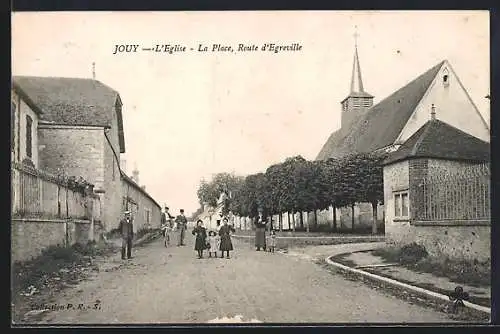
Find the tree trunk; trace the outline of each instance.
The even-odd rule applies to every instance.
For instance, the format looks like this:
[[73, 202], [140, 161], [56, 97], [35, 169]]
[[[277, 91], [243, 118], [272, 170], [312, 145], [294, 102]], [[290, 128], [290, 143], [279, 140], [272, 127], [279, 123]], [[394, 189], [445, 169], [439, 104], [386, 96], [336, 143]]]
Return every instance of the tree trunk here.
[[318, 210], [314, 210], [314, 225], [316, 228], [318, 224], [317, 211]]
[[279, 231], [282, 232], [283, 230], [283, 215], [281, 211], [279, 214]]
[[287, 211], [287, 215], [288, 221], [287, 219], [288, 223], [288, 229], [290, 232], [292, 228], [290, 216], [290, 212]]
[[309, 233], [310, 231], [309, 216], [309, 212], [307, 212], [306, 215], [306, 232]]
[[336, 205], [334, 204], [332, 205], [333, 211], [333, 230], [336, 231], [337, 229], [336, 211]]
[[372, 230], [372, 234], [377, 234], [377, 204], [376, 202], [372, 202], [373, 216]]
[[294, 220], [296, 220], [295, 215], [296, 215], [294, 212], [292, 217], [293, 219], [292, 231], [295, 232], [296, 221]]
[[300, 227], [303, 228], [304, 228], [304, 224], [303, 213], [304, 212], [300, 211]]
[[352, 218], [351, 216], [352, 220], [352, 231], [354, 231], [354, 206], [356, 205], [352, 204], [351, 205], [351, 210]]

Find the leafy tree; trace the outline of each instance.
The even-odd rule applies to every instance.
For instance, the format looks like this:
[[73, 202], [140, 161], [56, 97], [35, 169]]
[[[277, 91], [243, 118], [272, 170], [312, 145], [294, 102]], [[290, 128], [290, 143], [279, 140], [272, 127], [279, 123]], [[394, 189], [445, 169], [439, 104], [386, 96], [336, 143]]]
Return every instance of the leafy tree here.
[[383, 203], [383, 167], [381, 163], [385, 158], [387, 154], [379, 153], [372, 153], [370, 154], [361, 154], [357, 156], [359, 168], [358, 171], [359, 177], [363, 182], [363, 187], [357, 195], [359, 202], [366, 202], [371, 203], [373, 212], [372, 233], [377, 234], [377, 207], [379, 203]]
[[197, 194], [200, 204], [202, 204], [206, 203], [211, 206], [215, 207], [217, 205], [218, 197], [219, 199], [219, 194], [213, 182], [207, 182], [203, 179], [198, 187]]

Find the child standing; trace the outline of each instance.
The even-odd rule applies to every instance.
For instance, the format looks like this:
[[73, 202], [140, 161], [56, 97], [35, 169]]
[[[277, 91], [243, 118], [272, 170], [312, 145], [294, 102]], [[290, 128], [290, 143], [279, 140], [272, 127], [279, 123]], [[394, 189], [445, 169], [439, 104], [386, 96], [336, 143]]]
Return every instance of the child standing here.
[[275, 230], [271, 230], [270, 239], [270, 252], [275, 252], [276, 242], [276, 235]]
[[229, 259], [229, 251], [233, 251], [233, 247], [230, 236], [231, 232], [235, 232], [235, 230], [232, 226], [228, 225], [228, 219], [224, 217], [223, 221], [223, 225], [220, 229], [219, 232], [220, 240], [221, 240], [219, 249], [222, 251], [222, 257], [224, 257], [224, 252], [228, 252], [226, 258]]
[[217, 258], [217, 251], [219, 248], [219, 237], [216, 232], [212, 230], [213, 231], [209, 231], [208, 235], [208, 239], [210, 247], [208, 251], [209, 255], [210, 258], [212, 253], [213, 253], [215, 258]]

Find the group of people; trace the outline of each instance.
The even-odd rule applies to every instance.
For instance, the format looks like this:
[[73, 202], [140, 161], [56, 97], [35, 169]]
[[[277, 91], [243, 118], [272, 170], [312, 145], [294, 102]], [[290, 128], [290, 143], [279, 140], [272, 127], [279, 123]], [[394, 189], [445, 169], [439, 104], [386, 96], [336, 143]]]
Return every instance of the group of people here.
[[[198, 258], [203, 258], [203, 252], [207, 249], [209, 257], [217, 257], [218, 251], [221, 251], [221, 257], [230, 258], [229, 252], [233, 250], [231, 238], [231, 233], [235, 231], [234, 227], [228, 224], [228, 218], [224, 217], [222, 226], [217, 221], [217, 228], [208, 230], [203, 226], [203, 222], [200, 218], [192, 232], [192, 234], [196, 237], [194, 249], [198, 252]], [[177, 232], [177, 246], [184, 246], [185, 232], [187, 228], [187, 219], [184, 214], [184, 210], [180, 208], [180, 213], [176, 218], [169, 213], [169, 208], [165, 205], [165, 212], [162, 213], [161, 226], [165, 245], [167, 248], [174, 239], [174, 232]], [[274, 230], [270, 231], [269, 245], [266, 241], [266, 228], [268, 225], [268, 220], [263, 214], [260, 210], [254, 223], [255, 227], [255, 246], [257, 251], [261, 250], [274, 252], [276, 245], [276, 235]], [[122, 259], [131, 258], [132, 243], [134, 232], [132, 219], [130, 211], [124, 211], [124, 217], [120, 222], [119, 227], [122, 237], [122, 249], [121, 253]]]
[[235, 232], [234, 227], [228, 224], [228, 219], [224, 216], [222, 227], [218, 221], [216, 230], [209, 229], [207, 234], [207, 229], [203, 225], [203, 221], [200, 219], [198, 220], [195, 228], [193, 229], [192, 234], [196, 237], [195, 242], [195, 249], [198, 254], [198, 258], [203, 258], [203, 253], [206, 249], [210, 258], [213, 254], [217, 258], [217, 252], [221, 250], [221, 256], [223, 259], [225, 252], [228, 260], [230, 257], [229, 252], [233, 250], [233, 247], [231, 239], [231, 232]]
[[176, 217], [175, 217], [169, 213], [169, 208], [165, 205], [165, 211], [161, 217], [161, 228], [164, 239], [164, 243], [165, 247], [169, 247], [175, 238], [175, 233], [177, 237], [177, 246], [184, 246], [185, 232], [187, 228], [187, 218], [185, 217], [184, 210], [180, 208], [180, 214]]
[[[174, 239], [174, 231], [177, 231], [178, 241], [177, 246], [184, 246], [185, 232], [187, 228], [187, 219], [184, 214], [184, 210], [180, 209], [180, 214], [175, 218], [169, 212], [169, 208], [165, 205], [165, 211], [162, 215], [161, 223], [161, 227], [165, 242], [165, 246], [169, 246], [171, 241]], [[122, 239], [121, 255], [122, 259], [132, 259], [131, 255], [134, 233], [133, 221], [131, 212], [127, 210], [124, 213], [124, 218], [120, 220], [118, 229], [119, 229]]]

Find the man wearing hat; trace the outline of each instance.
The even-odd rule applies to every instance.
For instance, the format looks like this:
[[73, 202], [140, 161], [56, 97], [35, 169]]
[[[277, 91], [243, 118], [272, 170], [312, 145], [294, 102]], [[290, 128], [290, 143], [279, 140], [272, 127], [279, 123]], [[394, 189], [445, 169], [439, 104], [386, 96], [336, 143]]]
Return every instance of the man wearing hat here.
[[180, 213], [176, 218], [175, 222], [177, 223], [177, 228], [179, 236], [178, 242], [178, 246], [180, 246], [184, 245], [184, 239], [185, 231], [187, 227], [187, 219], [184, 214], [184, 210], [180, 208]]
[[122, 259], [125, 259], [125, 251], [127, 254], [127, 258], [130, 259], [131, 257], [132, 241], [134, 232], [133, 229], [133, 224], [130, 211], [124, 211], [124, 218], [120, 222], [119, 227], [122, 237], [122, 246], [121, 255]]

